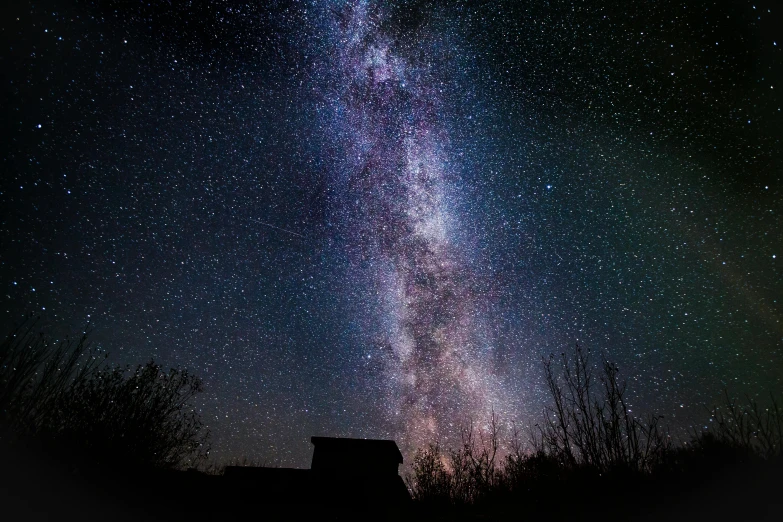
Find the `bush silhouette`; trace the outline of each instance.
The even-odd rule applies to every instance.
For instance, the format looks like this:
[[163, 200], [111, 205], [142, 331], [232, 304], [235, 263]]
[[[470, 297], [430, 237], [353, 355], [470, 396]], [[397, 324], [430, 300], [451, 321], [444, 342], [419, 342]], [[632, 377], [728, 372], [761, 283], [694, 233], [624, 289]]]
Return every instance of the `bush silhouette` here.
[[445, 455], [441, 454], [440, 447], [436, 444], [430, 444], [426, 448], [417, 450], [414, 456], [412, 471], [405, 479], [414, 500], [438, 504], [452, 503], [452, 476], [447, 470], [445, 464]]
[[498, 465], [497, 459], [500, 442], [499, 437], [500, 433], [497, 417], [493, 412], [487, 430], [477, 430], [472, 424], [461, 430], [461, 444], [458, 449], [441, 452], [440, 446], [432, 444], [415, 454], [411, 474], [406, 478], [414, 499], [433, 504], [470, 504], [481, 500], [498, 488], [503, 481], [502, 472]]
[[659, 415], [635, 416], [626, 405], [626, 384], [620, 380], [617, 366], [607, 361], [594, 368], [588, 352], [577, 345], [571, 353], [545, 359], [543, 369], [551, 400], [542, 412], [542, 421], [530, 431], [527, 445], [523, 444], [516, 429], [502, 452], [504, 457], [497, 462], [499, 431], [494, 413], [488, 431], [475, 433], [471, 426], [463, 430], [462, 445], [456, 450], [443, 449], [432, 443], [416, 453], [407, 482], [413, 497], [429, 517], [436, 509], [459, 517], [517, 518], [522, 511], [566, 519], [594, 515], [609, 519], [624, 519], [676, 512], [721, 519], [730, 518], [767, 520], [776, 495], [770, 491], [783, 479], [783, 417], [774, 396], [765, 407], [750, 397], [742, 404], [726, 395], [723, 406], [707, 409], [713, 429], [691, 432], [690, 439], [676, 445]]
[[661, 462], [671, 446], [671, 439], [666, 431], [660, 425], [661, 416], [649, 415], [645, 418], [633, 416], [625, 401], [626, 384], [618, 381], [618, 367], [605, 359], [597, 383], [592, 370], [589, 352], [576, 345], [572, 359], [563, 353], [557, 366], [553, 356], [544, 361], [545, 378], [553, 403], [545, 408], [543, 425], [538, 425], [538, 437], [534, 441], [534, 446], [538, 451], [555, 457], [566, 466], [572, 467], [587, 466], [604, 473], [609, 471], [644, 472], [649, 471]]
[[56, 404], [70, 389], [73, 382], [87, 380], [103, 361], [88, 349], [86, 332], [76, 341], [67, 338], [55, 344], [42, 334], [33, 333], [37, 322], [28, 318], [22, 325], [11, 332], [0, 344], [0, 419], [5, 427], [27, 435], [37, 432], [57, 411]]
[[118, 368], [100, 369], [91, 374], [90, 378], [73, 381], [68, 394], [59, 398], [56, 412], [43, 427], [47, 436], [66, 441], [67, 445], [95, 458], [102, 464], [104, 459], [114, 460], [119, 456], [125, 457], [128, 463], [138, 467], [173, 468], [190, 463], [189, 458], [205, 450], [201, 421], [196, 413], [187, 411], [186, 407], [191, 398], [202, 389], [201, 382], [186, 371], [172, 369], [167, 373], [152, 361], [132, 372]]
[[70, 465], [104, 467], [121, 461], [123, 468], [147, 468], [168, 469], [187, 466], [207, 455], [208, 434], [199, 417], [189, 406], [191, 399], [202, 390], [201, 381], [184, 370], [172, 369], [166, 372], [153, 361], [133, 369], [107, 366], [106, 357], [89, 348], [86, 332], [78, 339], [52, 343], [44, 336], [34, 334], [35, 321], [31, 321], [10, 334], [0, 345], [0, 420], [13, 439], [13, 443], [34, 444], [56, 459], [68, 461]]
[[717, 441], [734, 448], [740, 448], [757, 458], [762, 458], [766, 460], [780, 460], [783, 456], [783, 414], [774, 395], [770, 393], [770, 404], [766, 407], [762, 407], [756, 400], [746, 395], [745, 405], [740, 404], [737, 398], [732, 398], [724, 390], [724, 405], [709, 410], [710, 416], [716, 426], [713, 432]]

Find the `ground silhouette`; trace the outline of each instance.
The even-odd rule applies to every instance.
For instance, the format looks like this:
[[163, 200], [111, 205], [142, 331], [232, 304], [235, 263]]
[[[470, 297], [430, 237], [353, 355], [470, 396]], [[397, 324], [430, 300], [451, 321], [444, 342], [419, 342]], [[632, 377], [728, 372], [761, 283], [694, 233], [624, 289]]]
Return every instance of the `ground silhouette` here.
[[441, 448], [434, 443], [417, 451], [404, 483], [398, 472], [403, 457], [394, 441], [313, 437], [314, 453], [310, 470], [246, 466], [205, 467], [208, 436], [189, 401], [201, 390], [201, 382], [184, 370], [165, 371], [153, 362], [132, 369], [107, 366], [104, 357], [89, 348], [86, 335], [56, 344], [34, 333], [34, 322], [12, 332], [0, 346], [0, 504], [4, 518], [32, 520], [70, 519], [93, 520], [216, 520], [254, 518], [272, 520], [492, 520], [600, 518], [604, 520], [693, 520], [777, 520], [783, 512], [783, 416], [773, 395], [765, 404], [748, 397], [742, 402], [725, 395], [725, 403], [706, 412], [712, 420], [710, 431], [694, 432], [686, 442], [675, 443], [657, 414], [633, 418], [625, 404], [626, 387], [616, 366], [606, 360], [594, 368], [588, 352], [580, 347], [542, 364], [552, 400], [542, 413], [542, 421], [523, 444], [519, 432], [502, 441], [495, 415], [484, 433], [465, 426], [459, 448]]

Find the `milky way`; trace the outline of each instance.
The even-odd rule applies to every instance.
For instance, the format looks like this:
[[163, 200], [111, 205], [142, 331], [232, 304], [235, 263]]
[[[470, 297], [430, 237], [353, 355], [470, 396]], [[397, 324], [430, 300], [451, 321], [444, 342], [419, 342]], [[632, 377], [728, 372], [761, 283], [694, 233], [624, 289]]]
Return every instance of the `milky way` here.
[[381, 293], [385, 306], [364, 318], [387, 324], [379, 341], [385, 348], [383, 354], [389, 412], [405, 435], [405, 442], [418, 445], [454, 434], [456, 427], [489, 415], [497, 385], [493, 383], [490, 366], [492, 350], [479, 326], [483, 295], [477, 278], [454, 239], [454, 229], [460, 227], [460, 214], [453, 209], [457, 181], [448, 153], [449, 135], [439, 88], [445, 80], [432, 72], [432, 50], [416, 39], [417, 34], [408, 35], [405, 44], [387, 34], [388, 12], [372, 2], [357, 2], [335, 10], [336, 37], [334, 103], [336, 125], [344, 138], [345, 161], [337, 164], [333, 180], [342, 196], [341, 219], [347, 222], [356, 260], [369, 260], [375, 268], [375, 281], [366, 291]]

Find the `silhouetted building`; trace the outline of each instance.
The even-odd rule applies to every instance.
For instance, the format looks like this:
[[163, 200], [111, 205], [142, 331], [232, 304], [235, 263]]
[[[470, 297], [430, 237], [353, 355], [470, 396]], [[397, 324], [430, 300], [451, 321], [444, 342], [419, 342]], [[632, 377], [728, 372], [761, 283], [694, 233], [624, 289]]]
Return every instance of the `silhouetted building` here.
[[394, 440], [384, 440], [320, 437], [312, 437], [311, 441], [314, 446], [314, 451], [311, 466], [313, 471], [341, 474], [345, 473], [367, 475], [398, 475], [398, 467], [403, 461], [402, 455]]
[[233, 466], [226, 467], [224, 475], [227, 485], [240, 495], [245, 492], [256, 497], [261, 496], [270, 502], [292, 504], [305, 502], [341, 506], [380, 509], [395, 506], [410, 500], [410, 495], [398, 471], [398, 467], [404, 460], [394, 440], [380, 440], [321, 437], [311, 437], [314, 448], [311, 469], [274, 468]]
[[398, 472], [398, 467], [403, 461], [402, 454], [393, 440], [356, 439], [346, 438], [312, 437], [311, 441], [314, 446], [314, 450], [311, 468], [313, 474], [314, 498], [326, 502], [340, 502], [344, 499], [354, 503], [371, 504], [394, 504], [411, 499], [406, 487]]

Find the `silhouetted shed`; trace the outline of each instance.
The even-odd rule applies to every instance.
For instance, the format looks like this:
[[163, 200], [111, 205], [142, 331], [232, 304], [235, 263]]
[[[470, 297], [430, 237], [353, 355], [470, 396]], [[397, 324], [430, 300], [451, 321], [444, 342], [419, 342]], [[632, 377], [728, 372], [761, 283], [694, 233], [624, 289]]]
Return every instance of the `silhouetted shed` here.
[[410, 501], [410, 496], [402, 479], [398, 474], [398, 467], [403, 461], [402, 455], [394, 440], [378, 440], [322, 437], [312, 437], [311, 441], [314, 446], [314, 450], [311, 468], [313, 475], [313, 499], [325, 503], [338, 504], [347, 502], [355, 507], [362, 506], [382, 511], [386, 508]]
[[315, 472], [327, 472], [331, 474], [378, 475], [396, 476], [398, 472], [398, 466], [404, 461], [401, 453], [394, 440], [380, 440], [322, 437], [312, 437], [311, 441], [314, 446], [314, 452], [310, 468]]
[[322, 506], [337, 509], [360, 510], [380, 516], [388, 509], [396, 509], [410, 501], [410, 495], [398, 471], [398, 467], [403, 461], [402, 455], [394, 440], [378, 440], [320, 437], [311, 437], [314, 450], [310, 469], [273, 468], [246, 466], [227, 466], [224, 471], [222, 484], [226, 498], [237, 504], [247, 503], [251, 497], [256, 501], [261, 500], [268, 505], [287, 506], [291, 509], [305, 509], [309, 506]]

